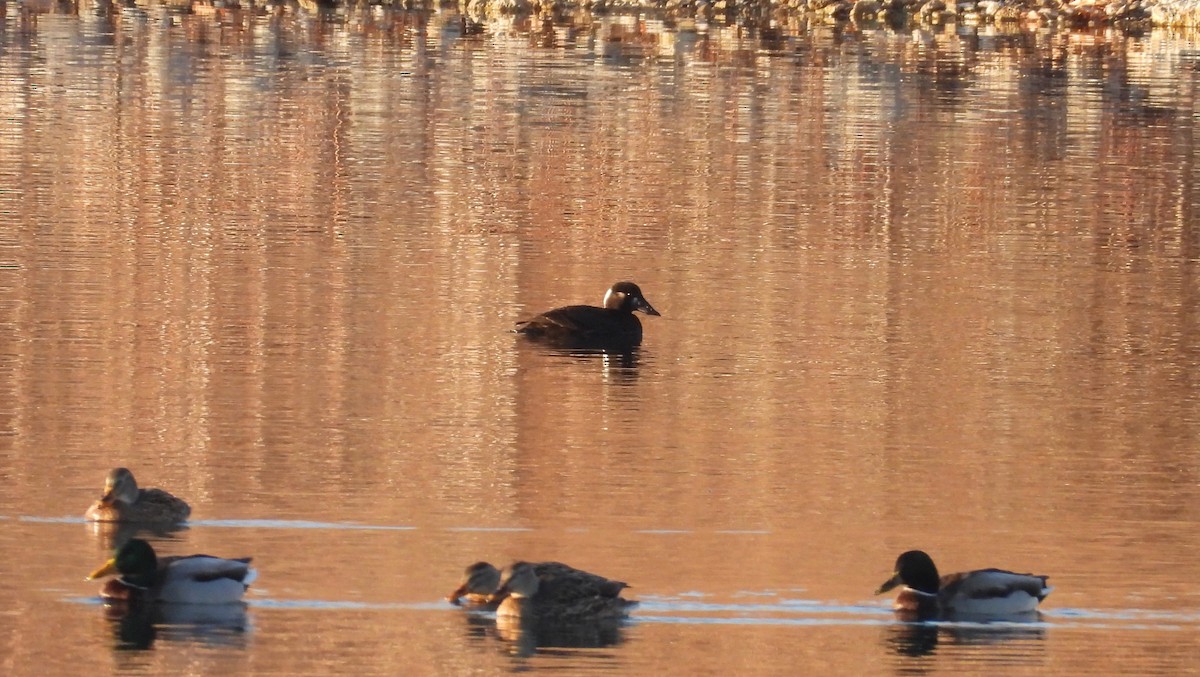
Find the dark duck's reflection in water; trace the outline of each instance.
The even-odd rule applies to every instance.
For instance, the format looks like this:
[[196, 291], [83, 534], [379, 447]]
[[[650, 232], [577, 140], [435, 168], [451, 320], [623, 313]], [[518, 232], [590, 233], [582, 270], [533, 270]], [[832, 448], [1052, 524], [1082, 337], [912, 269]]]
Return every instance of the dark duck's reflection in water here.
[[178, 534], [189, 529], [187, 522], [169, 523], [116, 522], [93, 521], [88, 523], [86, 527], [94, 536], [101, 549], [106, 552], [112, 552], [135, 537], [146, 537], [163, 540], [178, 540]]
[[557, 308], [518, 323], [515, 331], [533, 340], [564, 348], [586, 348], [627, 351], [641, 344], [643, 332], [641, 323], [633, 313], [637, 311], [656, 316], [661, 314], [648, 303], [638, 285], [625, 281], [614, 284], [605, 294], [603, 307], [576, 305]]
[[520, 656], [553, 654], [555, 649], [594, 649], [617, 645], [623, 641], [622, 632], [623, 620], [619, 618], [578, 619], [566, 621], [538, 618], [523, 620], [508, 616], [497, 616], [496, 627], [498, 637], [507, 644], [511, 653]]
[[502, 652], [518, 657], [525, 657], [537, 654], [543, 656], [559, 654], [577, 657], [576, 649], [595, 649], [618, 645], [624, 640], [622, 632], [625, 621], [621, 619], [603, 619], [592, 621], [575, 621], [566, 623], [536, 620], [526, 621], [480, 613], [463, 613], [465, 638], [473, 643], [499, 642]]

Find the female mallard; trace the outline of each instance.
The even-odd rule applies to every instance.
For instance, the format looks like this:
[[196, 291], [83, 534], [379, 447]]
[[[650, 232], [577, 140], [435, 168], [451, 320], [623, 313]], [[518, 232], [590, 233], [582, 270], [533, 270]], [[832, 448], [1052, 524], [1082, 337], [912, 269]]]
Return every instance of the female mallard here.
[[605, 293], [603, 307], [584, 305], [574, 305], [557, 308], [540, 314], [528, 320], [518, 322], [516, 331], [530, 338], [566, 348], [632, 349], [641, 343], [643, 333], [641, 323], [633, 313], [637, 311], [656, 316], [661, 315], [646, 300], [637, 284], [628, 281], [616, 283]]
[[921, 618], [956, 616], [1011, 616], [1035, 612], [1038, 605], [1053, 589], [1046, 586], [1048, 576], [1016, 573], [992, 568], [956, 573], [940, 577], [931, 557], [923, 551], [913, 550], [901, 554], [896, 561], [894, 576], [880, 586], [874, 594], [885, 593], [900, 585], [905, 586], [896, 598], [894, 610]]
[[[618, 598], [622, 590], [628, 586], [625, 582], [613, 580], [556, 562], [531, 563], [534, 573], [539, 580], [546, 582], [551, 589], [563, 585], [563, 581], [569, 581], [569, 587], [578, 590], [591, 590], [595, 595], [612, 598]], [[468, 566], [464, 571], [461, 583], [446, 599], [453, 604], [457, 605], [465, 601], [466, 605], [475, 607], [490, 606], [496, 608], [491, 599], [501, 586], [502, 575], [499, 569], [487, 562], [481, 561]]]
[[186, 502], [158, 488], [139, 489], [131, 471], [122, 467], [110, 471], [106, 477], [104, 493], [85, 513], [85, 520], [101, 522], [177, 523], [186, 520], [192, 510]]
[[627, 609], [637, 603], [619, 596], [620, 589], [628, 586], [622, 582], [611, 580], [556, 563], [551, 567], [538, 571], [540, 565], [517, 561], [504, 569], [496, 592], [489, 599], [491, 603], [498, 603], [497, 616], [535, 620], [551, 620], [555, 622], [590, 621], [621, 618], [627, 614]]
[[155, 602], [202, 604], [218, 604], [238, 602], [258, 573], [250, 567], [251, 558], [227, 559], [205, 555], [158, 557], [149, 543], [140, 539], [132, 539], [118, 548], [113, 558], [88, 576], [88, 581], [120, 573], [120, 578], [107, 581], [100, 591], [106, 602]]

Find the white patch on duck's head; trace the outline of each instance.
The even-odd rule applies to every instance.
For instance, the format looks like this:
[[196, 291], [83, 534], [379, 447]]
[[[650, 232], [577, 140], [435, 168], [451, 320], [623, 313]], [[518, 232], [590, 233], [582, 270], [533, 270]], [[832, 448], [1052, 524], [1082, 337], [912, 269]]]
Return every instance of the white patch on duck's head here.
[[626, 292], [617, 291], [611, 288], [604, 295], [603, 307], [607, 309], [618, 310], [625, 304], [627, 296]]

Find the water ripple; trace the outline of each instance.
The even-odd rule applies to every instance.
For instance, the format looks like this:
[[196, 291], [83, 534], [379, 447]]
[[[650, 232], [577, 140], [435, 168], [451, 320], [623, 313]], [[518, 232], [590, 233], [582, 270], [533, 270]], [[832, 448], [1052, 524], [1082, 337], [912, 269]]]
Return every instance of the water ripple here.
[[[1144, 610], [1056, 609], [1041, 614], [1036, 621], [937, 621], [914, 623], [897, 620], [887, 607], [851, 604], [781, 602], [774, 604], [703, 603], [652, 598], [642, 599], [629, 619], [630, 624], [651, 623], [672, 624], [777, 626], [782, 625], [818, 626], [860, 626], [912, 625], [956, 629], [998, 631], [1017, 629], [1044, 630], [1068, 628], [1110, 630], [1194, 631], [1200, 622], [1200, 611], [1173, 612]], [[333, 611], [355, 610], [461, 612], [461, 608], [450, 605], [441, 600], [414, 602], [370, 602], [343, 600], [284, 599], [249, 597], [245, 605], [254, 609]], [[97, 596], [64, 596], [63, 601], [74, 604], [100, 605], [104, 602]]]
[[[302, 520], [270, 519], [216, 519], [212, 520], [190, 520], [180, 525], [192, 528], [201, 527], [232, 528], [358, 530], [393, 531], [415, 531], [426, 528], [415, 525], [376, 525], [353, 522], [333, 522]], [[436, 527], [432, 529], [455, 533], [530, 533], [544, 530], [518, 526], [488, 526], [463, 525], [459, 526]], [[0, 515], [0, 520], [14, 519], [19, 522], [62, 524], [92, 524], [80, 516], [20, 516], [12, 517]], [[652, 535], [672, 535], [705, 533], [700, 531], [688, 529], [636, 529], [629, 533]], [[708, 533], [730, 536], [753, 535], [770, 535], [770, 530], [714, 530]], [[587, 533], [590, 529], [575, 527], [565, 530], [574, 533]]]

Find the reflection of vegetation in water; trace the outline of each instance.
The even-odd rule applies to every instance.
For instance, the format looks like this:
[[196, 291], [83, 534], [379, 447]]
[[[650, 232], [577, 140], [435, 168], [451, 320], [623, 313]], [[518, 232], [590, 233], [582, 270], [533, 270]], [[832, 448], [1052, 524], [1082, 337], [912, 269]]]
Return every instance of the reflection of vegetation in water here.
[[[960, 23], [924, 23], [914, 29], [911, 19], [932, 16], [924, 7], [941, 2], [949, 12], [956, 4], [933, 0], [859, 0], [846, 15], [865, 19], [861, 23], [822, 22], [832, 7], [849, 0], [794, 0], [781, 8], [748, 3], [671, 1], [664, 12], [625, 14], [605, 2], [561, 2], [557, 0], [479, 0], [467, 3], [462, 13], [447, 8], [446, 3], [417, 1], [341, 7], [335, 2], [272, 5], [193, 3], [191, 14], [181, 14], [167, 6], [129, 8], [103, 1], [22, 3], [20, 16], [42, 13], [76, 13], [85, 7], [119, 22], [122, 12], [160, 11], [189, 29], [183, 37], [206, 42], [216, 30], [224, 41], [250, 40], [249, 31], [228, 31], [230, 25], [248, 29], [257, 21], [270, 21], [280, 36], [299, 43], [324, 44], [324, 34], [348, 31], [369, 39], [412, 43], [421, 34], [450, 41], [480, 39], [506, 40], [521, 36], [529, 46], [599, 55], [618, 63], [667, 57], [688, 60], [752, 63], [763, 56], [788, 57], [809, 65], [834, 65], [850, 53], [873, 54], [917, 79], [918, 91], [931, 90], [951, 97], [975, 84], [981, 60], [991, 65], [996, 57], [1035, 78], [1064, 78], [1067, 59], [1072, 54], [1086, 61], [1105, 57], [1104, 71], [1118, 73], [1131, 54], [1145, 55], [1144, 47], [1128, 39], [1145, 35], [1147, 22], [1120, 22], [1114, 31], [1101, 32], [1095, 27], [1112, 16], [1064, 18], [1048, 28], [1005, 18], [1027, 18], [1010, 10], [1029, 4], [1026, 0], [985, 0], [959, 17]], [[1162, 22], [1180, 26], [1183, 12], [1167, 9], [1174, 2], [1158, 2], [1154, 13]], [[1104, 10], [1102, 2], [1071, 10], [1077, 12]], [[280, 56], [294, 51], [281, 44]], [[904, 21], [897, 21], [897, 11], [905, 11]], [[866, 16], [879, 16], [880, 21], [866, 21]], [[1200, 16], [1187, 25], [1200, 26]]]
[[[1059, 0], [1055, 2], [1036, 2], [1032, 0], [982, 0], [972, 3], [959, 3], [942, 0], [603, 0], [462, 0], [454, 5], [436, 0], [401, 0], [389, 5], [399, 9], [418, 11], [459, 7], [466, 14], [477, 19], [491, 16], [548, 17], [559, 19], [569, 15], [597, 17], [623, 11], [641, 14], [652, 11], [672, 21], [712, 24], [766, 25], [786, 20], [834, 24], [869, 24], [884, 22], [897, 28], [912, 26], [960, 23], [975, 25], [1063, 26], [1073, 28], [1091, 28], [1114, 25], [1124, 27], [1148, 24], [1179, 27], [1197, 25], [1197, 10], [1181, 2], [1163, 1], [1145, 3], [1093, 2], [1082, 0]], [[311, 12], [330, 9], [340, 4], [331, 0], [298, 0], [300, 6]]]

